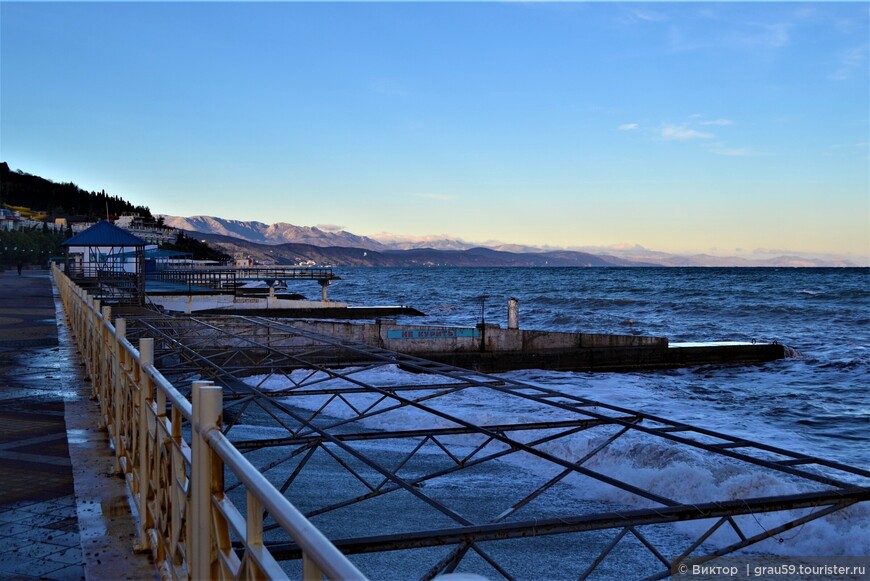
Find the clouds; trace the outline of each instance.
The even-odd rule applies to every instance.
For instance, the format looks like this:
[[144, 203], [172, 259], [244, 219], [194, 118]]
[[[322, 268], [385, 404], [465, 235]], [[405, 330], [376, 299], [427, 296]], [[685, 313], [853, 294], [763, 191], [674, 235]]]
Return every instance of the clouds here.
[[829, 76], [830, 79], [836, 81], [845, 81], [850, 79], [857, 74], [866, 74], [868, 49], [870, 49], [870, 45], [864, 45], [855, 47], [846, 50], [840, 53], [838, 66]]
[[734, 124], [733, 121], [726, 119], [714, 119], [716, 120], [704, 121], [700, 121], [699, 124], [703, 126], [729, 126]]
[[685, 141], [701, 139], [711, 139], [715, 136], [710, 133], [703, 132], [684, 125], [664, 125], [661, 129], [660, 134], [661, 138], [667, 141]]
[[328, 232], [340, 232], [345, 230], [345, 226], [332, 224], [317, 224], [315, 227], [323, 231]]
[[681, 123], [663, 122], [657, 125], [645, 125], [635, 122], [622, 123], [616, 127], [617, 131], [637, 133], [643, 135], [652, 142], [697, 142], [702, 143], [706, 150], [712, 154], [730, 157], [748, 157], [758, 155], [756, 151], [749, 147], [739, 147], [731, 145], [720, 139], [719, 135], [713, 131], [724, 130], [735, 125], [735, 121], [725, 118], [713, 118], [709, 119], [699, 114], [693, 114]]

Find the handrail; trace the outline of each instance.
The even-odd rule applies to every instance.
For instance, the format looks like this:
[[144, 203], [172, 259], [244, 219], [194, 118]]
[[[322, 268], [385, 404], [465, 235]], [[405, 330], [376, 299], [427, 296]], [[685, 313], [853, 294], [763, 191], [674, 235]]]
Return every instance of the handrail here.
[[[116, 470], [125, 477], [138, 514], [139, 528], [138, 550], [152, 552], [162, 579], [252, 578], [287, 579], [287, 574], [263, 543], [263, 510], [267, 511], [302, 551], [302, 579], [324, 579], [346, 580], [365, 579], [364, 575], [250, 463], [221, 432], [222, 390], [206, 382], [192, 382], [192, 403], [155, 367], [153, 339], [141, 339], [138, 349], [126, 338], [126, 321], [121, 317], [111, 321], [111, 307], [101, 305], [53, 264], [52, 272], [73, 336], [86, 367], [100, 411], [99, 426], [106, 430], [116, 458]], [[244, 517], [225, 493], [223, 484], [225, 467], [247, 487], [247, 505]], [[183, 436], [183, 424], [189, 426], [189, 443]]]
[[324, 558], [318, 565], [329, 579], [359, 579], [360, 573], [328, 539], [265, 478], [233, 445], [219, 429], [212, 429], [204, 435], [209, 444], [247, 487], [249, 491], [253, 491], [263, 506], [281, 527], [293, 537], [304, 554], [318, 554]]

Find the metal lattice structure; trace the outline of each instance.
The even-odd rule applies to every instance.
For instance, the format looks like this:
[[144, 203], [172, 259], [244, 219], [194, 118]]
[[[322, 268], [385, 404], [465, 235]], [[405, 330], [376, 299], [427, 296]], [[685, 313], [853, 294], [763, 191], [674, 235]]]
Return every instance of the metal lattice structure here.
[[[870, 499], [870, 471], [583, 397], [570, 386], [558, 389], [452, 367], [403, 354], [319, 335], [294, 327], [293, 322], [250, 317], [169, 317], [158, 314], [128, 318], [128, 336], [155, 339], [155, 366], [177, 386], [204, 379], [224, 387], [224, 432], [260, 471], [368, 575], [376, 579], [401, 570], [403, 578], [430, 579], [440, 574], [461, 570], [510, 579], [613, 576], [664, 579], [683, 561], [701, 562], [734, 553]], [[265, 542], [290, 571], [301, 552], [274, 527]], [[699, 472], [697, 488], [670, 482], [695, 466]], [[755, 481], [752, 491], [722, 484], [748, 473]], [[637, 467], [638, 453], [662, 459], [656, 467]]]

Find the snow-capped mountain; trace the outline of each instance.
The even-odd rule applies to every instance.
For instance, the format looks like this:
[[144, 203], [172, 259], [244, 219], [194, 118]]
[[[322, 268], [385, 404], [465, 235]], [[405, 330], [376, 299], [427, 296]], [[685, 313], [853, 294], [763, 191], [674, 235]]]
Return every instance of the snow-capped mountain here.
[[184, 217], [163, 215], [164, 224], [170, 227], [189, 231], [233, 237], [260, 244], [277, 244], [294, 243], [325, 247], [349, 247], [373, 250], [381, 250], [387, 248], [383, 244], [370, 238], [353, 234], [342, 230], [336, 231], [326, 230], [316, 227], [297, 226], [286, 223], [267, 224], [255, 221], [242, 221], [209, 216], [200, 216]]
[[[368, 236], [361, 236], [333, 227], [308, 227], [282, 223], [268, 225], [262, 222], [233, 220], [209, 216], [182, 217], [163, 215], [165, 225], [187, 231], [233, 238], [261, 245], [301, 244], [322, 248], [353, 248], [377, 252], [434, 250], [445, 253], [469, 251], [480, 248], [517, 255], [538, 254], [550, 256], [559, 261], [570, 255], [569, 263], [578, 262], [586, 264], [588, 256], [594, 256], [614, 265], [705, 266], [768, 266], [789, 267], [862, 266], [862, 260], [831, 255], [790, 255], [783, 251], [768, 251], [749, 257], [703, 254], [681, 255], [652, 250], [640, 246], [620, 245], [601, 247], [580, 247], [570, 248], [536, 247], [492, 241], [472, 243], [446, 236], [406, 236], [383, 233]], [[530, 256], [525, 261], [535, 261]], [[429, 257], [430, 263], [436, 259]]]

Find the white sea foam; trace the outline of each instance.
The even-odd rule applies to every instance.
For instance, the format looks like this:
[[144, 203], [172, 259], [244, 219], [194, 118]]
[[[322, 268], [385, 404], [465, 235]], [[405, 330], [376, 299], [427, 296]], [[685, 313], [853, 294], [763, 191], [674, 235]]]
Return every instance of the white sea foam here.
[[[800, 493], [821, 487], [805, 480], [643, 434], [634, 432], [619, 438], [583, 463], [584, 468], [621, 480], [660, 496], [689, 504]], [[724, 405], [716, 398], [690, 400], [679, 390], [686, 384], [683, 375], [657, 375], [654, 382], [649, 375], [577, 374], [529, 371], [510, 374], [511, 378], [684, 422], [757, 441], [779, 444], [786, 442], [804, 452], [813, 451], [814, 443], [793, 432], [765, 421], [764, 411]], [[865, 503], [814, 521], [769, 541], [751, 547], [750, 552], [783, 555], [870, 555], [870, 508]], [[576, 416], [572, 411], [549, 407], [484, 388], [470, 388], [426, 401], [426, 405], [476, 425], [567, 419]], [[323, 411], [336, 419], [351, 419], [361, 410], [374, 414], [360, 422], [367, 429], [390, 429], [433, 428], [453, 426], [453, 421], [407, 406], [377, 414], [395, 404], [374, 394], [347, 394], [343, 400], [334, 398]], [[635, 508], [656, 506], [655, 502], [596, 480], [572, 475], [563, 482], [572, 489], [576, 499]], [[614, 432], [594, 429], [537, 446], [538, 450], [572, 463], [586, 456]], [[529, 490], [554, 474], [553, 465], [539, 458], [511, 453], [501, 461], [512, 465]], [[353, 374], [358, 379], [377, 386], [429, 384], [432, 378], [389, 366]], [[778, 526], [784, 520], [781, 514], [738, 516], [737, 522], [750, 535]], [[288, 397], [291, 404], [309, 410], [321, 409], [330, 396]], [[480, 436], [464, 435], [443, 438], [452, 447], [469, 451], [482, 442]], [[676, 530], [695, 536], [701, 535], [712, 522], [690, 522], [677, 525]], [[260, 388], [267, 391], [285, 390], [288, 386], [283, 378], [274, 377], [264, 381]], [[736, 534], [723, 529], [710, 539], [736, 543]], [[407, 397], [419, 396], [423, 392], [404, 392]], [[262, 378], [249, 378], [249, 382], [258, 383]], [[299, 380], [309, 372], [298, 372]]]

